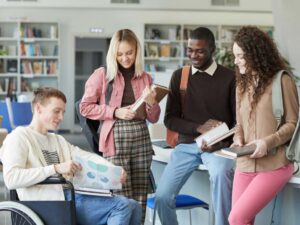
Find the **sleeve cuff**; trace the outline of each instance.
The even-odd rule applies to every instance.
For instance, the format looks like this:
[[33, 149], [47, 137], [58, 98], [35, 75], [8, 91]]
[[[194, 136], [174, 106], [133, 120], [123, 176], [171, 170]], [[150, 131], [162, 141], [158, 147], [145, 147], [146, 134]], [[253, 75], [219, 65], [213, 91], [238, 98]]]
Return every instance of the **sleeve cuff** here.
[[108, 106], [107, 109], [106, 114], [106, 118], [111, 119], [115, 119], [114, 115], [115, 111], [117, 108], [118, 107], [114, 107]]
[[47, 177], [57, 174], [56, 173], [54, 165], [50, 165], [45, 167], [44, 168], [46, 178]]

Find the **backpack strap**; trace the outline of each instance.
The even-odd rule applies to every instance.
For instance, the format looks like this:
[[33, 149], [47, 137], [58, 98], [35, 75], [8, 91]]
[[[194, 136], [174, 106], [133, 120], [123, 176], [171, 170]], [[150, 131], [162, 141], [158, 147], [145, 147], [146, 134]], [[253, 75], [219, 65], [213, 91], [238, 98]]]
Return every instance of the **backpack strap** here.
[[181, 104], [182, 114], [183, 112], [183, 108], [185, 97], [188, 81], [190, 69], [190, 66], [184, 66], [182, 69], [181, 79], [180, 84], [180, 90]]
[[188, 77], [189, 79], [190, 66], [184, 66], [182, 69], [181, 80], [180, 85], [180, 89], [181, 91], [185, 91], [187, 89]]
[[281, 79], [283, 74], [285, 73], [290, 74], [285, 70], [281, 70], [277, 72], [273, 80], [272, 85], [272, 101], [273, 115], [275, 116], [277, 123], [277, 129], [278, 129], [282, 121], [283, 116], [284, 112], [283, 103], [282, 90]]

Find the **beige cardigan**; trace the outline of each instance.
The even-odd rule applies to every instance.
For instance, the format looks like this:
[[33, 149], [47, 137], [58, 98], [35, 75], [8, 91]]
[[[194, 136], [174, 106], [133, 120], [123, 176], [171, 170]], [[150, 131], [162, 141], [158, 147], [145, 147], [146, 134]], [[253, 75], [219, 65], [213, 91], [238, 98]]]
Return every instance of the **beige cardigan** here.
[[[56, 174], [55, 170], [53, 165], [48, 166], [40, 149], [40, 147], [37, 141], [33, 136], [31, 128], [27, 127], [18, 127], [7, 136], [0, 151], [1, 158], [3, 163], [3, 173], [6, 186], [10, 189], [16, 189], [20, 200], [64, 200], [64, 195], [63, 190], [61, 185], [34, 185], [44, 180], [48, 177]], [[103, 158], [95, 154], [83, 150], [70, 144], [61, 136], [54, 133], [50, 135], [49, 141], [51, 144], [57, 150], [59, 159], [61, 163], [70, 160], [76, 156], [87, 158], [89, 158], [103, 164], [112, 164]]]
[[[233, 140], [239, 139], [243, 140], [244, 144], [246, 144], [257, 139], [262, 139], [266, 142], [268, 150], [267, 156], [256, 159], [252, 159], [247, 156], [237, 158], [237, 166], [241, 172], [253, 172], [275, 170], [289, 163], [285, 155], [285, 149], [284, 144], [292, 137], [298, 118], [299, 107], [297, 89], [295, 83], [290, 76], [284, 75], [282, 78], [282, 87], [284, 111], [284, 122], [277, 131], [277, 123], [272, 111], [272, 83], [266, 88], [265, 92], [261, 97], [259, 101], [253, 110], [251, 118], [249, 121], [250, 109], [251, 111], [250, 99], [253, 94], [253, 88], [246, 92], [241, 96], [237, 95], [236, 101], [237, 113], [237, 130]], [[278, 146], [277, 152], [271, 151]]]

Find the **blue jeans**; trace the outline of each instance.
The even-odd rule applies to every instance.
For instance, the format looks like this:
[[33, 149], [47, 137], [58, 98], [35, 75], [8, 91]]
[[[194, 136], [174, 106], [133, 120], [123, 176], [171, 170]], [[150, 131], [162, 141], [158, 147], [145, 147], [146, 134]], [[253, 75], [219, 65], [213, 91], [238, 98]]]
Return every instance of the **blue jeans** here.
[[171, 155], [171, 158], [162, 175], [156, 191], [156, 206], [162, 225], [177, 225], [178, 223], [175, 208], [175, 199], [182, 187], [193, 172], [202, 163], [207, 167], [210, 178], [211, 188], [212, 207], [213, 207], [215, 215], [215, 225], [228, 225], [228, 218], [231, 208], [231, 200], [232, 182], [234, 173], [233, 169], [234, 165], [234, 161], [232, 160], [216, 156], [211, 153], [203, 152], [197, 147], [196, 142], [192, 144], [181, 144], [177, 145]]
[[[105, 225], [103, 224], [112, 225], [141, 225], [142, 209], [140, 205], [134, 200], [122, 196], [106, 197], [93, 196], [87, 195], [75, 194], [76, 212], [76, 216], [77, 224], [84, 225]], [[66, 200], [70, 197], [66, 195]]]

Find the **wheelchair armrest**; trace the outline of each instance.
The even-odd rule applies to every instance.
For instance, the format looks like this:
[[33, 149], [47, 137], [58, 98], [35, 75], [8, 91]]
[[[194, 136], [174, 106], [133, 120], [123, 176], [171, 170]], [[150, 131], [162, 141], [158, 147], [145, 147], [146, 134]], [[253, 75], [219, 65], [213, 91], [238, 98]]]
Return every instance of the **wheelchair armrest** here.
[[38, 184], [66, 184], [66, 179], [64, 177], [60, 176], [51, 176], [47, 178], [43, 181]]
[[[63, 187], [71, 191], [71, 200], [75, 200], [75, 193], [73, 184], [69, 181], [68, 181], [62, 176], [50, 176], [43, 181], [37, 184], [38, 185], [44, 185], [61, 184], [65, 186]], [[10, 195], [11, 200], [18, 200], [18, 198], [16, 190], [10, 190]]]

